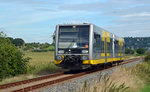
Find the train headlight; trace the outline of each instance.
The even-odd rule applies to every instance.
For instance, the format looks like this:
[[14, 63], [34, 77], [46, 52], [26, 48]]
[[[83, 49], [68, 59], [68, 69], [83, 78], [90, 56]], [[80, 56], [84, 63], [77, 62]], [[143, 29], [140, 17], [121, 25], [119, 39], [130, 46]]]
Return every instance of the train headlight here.
[[59, 61], [63, 59], [62, 56], [58, 55], [57, 57], [56, 55], [56, 59]]
[[82, 50], [82, 51], [83, 54], [87, 54], [88, 52], [88, 50]]
[[58, 50], [59, 55], [60, 54], [64, 54], [64, 50]]
[[89, 58], [86, 56], [82, 56], [82, 60], [87, 60]]

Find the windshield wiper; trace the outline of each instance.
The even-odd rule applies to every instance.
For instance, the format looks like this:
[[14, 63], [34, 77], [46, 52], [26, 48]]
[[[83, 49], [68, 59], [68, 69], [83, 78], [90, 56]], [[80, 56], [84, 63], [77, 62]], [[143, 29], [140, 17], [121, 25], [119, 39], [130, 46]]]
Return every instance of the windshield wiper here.
[[68, 50], [70, 48], [75, 41], [74, 39], [73, 39], [67, 48]]

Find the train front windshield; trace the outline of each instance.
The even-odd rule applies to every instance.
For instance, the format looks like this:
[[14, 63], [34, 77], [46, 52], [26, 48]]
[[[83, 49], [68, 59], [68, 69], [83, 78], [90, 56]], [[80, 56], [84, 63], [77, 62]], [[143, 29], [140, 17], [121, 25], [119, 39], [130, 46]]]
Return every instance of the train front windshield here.
[[85, 26], [85, 25], [83, 26], [61, 26], [59, 27], [58, 42], [58, 48], [60, 49], [71, 48], [69, 49], [78, 48], [88, 48], [89, 46], [89, 26]]

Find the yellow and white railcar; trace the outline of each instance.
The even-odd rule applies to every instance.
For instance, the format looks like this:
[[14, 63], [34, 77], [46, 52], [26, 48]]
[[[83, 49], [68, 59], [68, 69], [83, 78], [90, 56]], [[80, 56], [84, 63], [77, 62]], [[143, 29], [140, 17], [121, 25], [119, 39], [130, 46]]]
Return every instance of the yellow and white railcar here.
[[99, 65], [103, 65], [109, 63], [113, 63], [117, 62], [122, 61], [125, 59], [124, 50], [124, 39], [113, 34], [93, 24], [85, 23], [81, 24], [64, 24], [58, 25], [56, 26], [55, 37], [55, 59], [54, 63], [58, 66], [63, 68], [72, 70], [75, 69], [82, 69], [87, 68], [93, 66]]

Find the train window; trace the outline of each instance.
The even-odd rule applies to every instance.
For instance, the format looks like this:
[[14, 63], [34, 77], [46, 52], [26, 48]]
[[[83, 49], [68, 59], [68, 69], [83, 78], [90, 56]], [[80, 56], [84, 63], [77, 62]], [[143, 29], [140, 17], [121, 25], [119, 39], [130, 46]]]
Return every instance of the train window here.
[[110, 42], [107, 42], [107, 53], [110, 53]]
[[110, 53], [114, 52], [112, 50], [113, 41], [111, 37], [110, 40]]
[[93, 45], [94, 49], [94, 52], [100, 52], [101, 45], [100, 47], [101, 44], [100, 41], [101, 43], [101, 38], [100, 34], [98, 34], [94, 33], [94, 47]]
[[115, 41], [115, 52], [118, 53], [119, 53], [119, 43], [116, 39]]
[[101, 41], [101, 53], [104, 53], [104, 41]]

